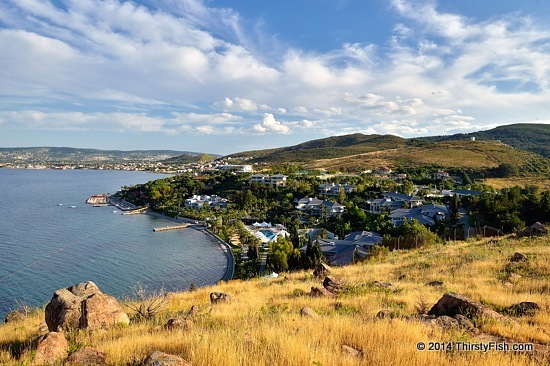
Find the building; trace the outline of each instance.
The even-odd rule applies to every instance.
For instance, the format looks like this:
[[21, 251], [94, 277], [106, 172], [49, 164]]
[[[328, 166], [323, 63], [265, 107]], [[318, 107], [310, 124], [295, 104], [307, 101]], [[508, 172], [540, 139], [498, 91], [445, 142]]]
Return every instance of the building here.
[[370, 200], [366, 202], [369, 206], [369, 213], [374, 214], [380, 214], [386, 212], [390, 212], [397, 209], [416, 207], [421, 205], [424, 201], [420, 197], [412, 196], [407, 195], [398, 193], [387, 192], [382, 194], [383, 197], [381, 198]]
[[286, 182], [288, 178], [286, 175], [280, 174], [276, 174], [271, 176], [264, 174], [253, 174], [248, 180], [249, 185], [255, 184], [264, 185], [282, 186], [286, 185]]
[[192, 209], [200, 209], [204, 207], [213, 208], [225, 209], [227, 206], [227, 199], [222, 198], [216, 195], [209, 196], [207, 195], [194, 195], [190, 198], [185, 200], [184, 203], [185, 207]]
[[410, 220], [414, 219], [426, 226], [433, 226], [436, 220], [444, 220], [451, 215], [447, 206], [435, 204], [427, 204], [420, 207], [404, 209], [398, 209], [391, 212], [389, 216], [394, 226], [402, 226], [405, 220]]
[[[344, 240], [330, 239], [318, 239], [316, 240], [327, 261], [331, 265], [340, 266], [352, 264], [359, 258], [363, 258], [368, 255], [372, 247], [382, 242], [382, 238], [379, 234], [371, 232], [355, 232], [347, 235]], [[299, 249], [304, 253], [307, 249], [307, 245]]]
[[333, 217], [341, 215], [345, 211], [345, 206], [332, 201], [322, 200], [315, 197], [307, 197], [301, 199], [297, 201], [295, 208], [300, 211], [306, 214], [311, 216], [324, 217]]
[[338, 184], [333, 183], [329, 184], [320, 184], [318, 188], [319, 193], [323, 195], [330, 196], [338, 196], [340, 192], [340, 190], [342, 190], [347, 194], [354, 192], [357, 190], [356, 186], [347, 184]]
[[435, 180], [443, 180], [450, 179], [450, 176], [448, 172], [442, 171], [438, 171], [432, 174], [432, 179]]

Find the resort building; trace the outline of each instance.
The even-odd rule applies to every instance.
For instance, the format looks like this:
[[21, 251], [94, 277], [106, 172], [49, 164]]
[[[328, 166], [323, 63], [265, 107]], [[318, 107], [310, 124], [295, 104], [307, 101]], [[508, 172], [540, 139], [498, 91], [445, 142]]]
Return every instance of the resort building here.
[[184, 203], [185, 207], [193, 209], [200, 209], [204, 207], [224, 209], [227, 207], [227, 199], [222, 198], [216, 195], [210, 195], [212, 196], [204, 195], [194, 195], [190, 198], [185, 200]]

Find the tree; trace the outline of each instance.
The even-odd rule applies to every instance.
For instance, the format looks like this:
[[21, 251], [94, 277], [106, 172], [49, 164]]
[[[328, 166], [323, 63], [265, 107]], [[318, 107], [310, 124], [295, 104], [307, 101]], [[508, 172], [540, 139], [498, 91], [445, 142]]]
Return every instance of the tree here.
[[317, 240], [314, 241], [309, 237], [304, 258], [303, 265], [305, 269], [311, 269], [316, 267], [320, 262], [326, 260], [323, 253]]
[[340, 188], [339, 192], [338, 201], [340, 204], [344, 204], [346, 202], [347, 198], [346, 194], [343, 188]]

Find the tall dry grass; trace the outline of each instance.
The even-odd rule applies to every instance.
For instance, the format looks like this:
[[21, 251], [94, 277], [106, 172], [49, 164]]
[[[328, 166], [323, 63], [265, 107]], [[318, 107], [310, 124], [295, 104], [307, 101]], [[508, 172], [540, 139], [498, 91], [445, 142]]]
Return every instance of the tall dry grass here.
[[[512, 322], [477, 321], [482, 332], [522, 342], [550, 344], [550, 252], [549, 238], [520, 240], [510, 239], [460, 242], [417, 250], [393, 252], [385, 257], [352, 266], [333, 269], [333, 275], [345, 285], [345, 291], [334, 297], [312, 298], [307, 294], [312, 286], [320, 286], [320, 281], [307, 272], [290, 273], [273, 280], [232, 281], [190, 292], [177, 293], [171, 296], [167, 307], [153, 319], [133, 323], [129, 326], [96, 331], [77, 331], [67, 335], [72, 350], [88, 345], [96, 347], [106, 352], [109, 365], [138, 365], [147, 355], [156, 350], [179, 355], [197, 365], [460, 365], [540, 365], [549, 359], [532, 353], [443, 351], [417, 351], [416, 342], [479, 342], [474, 335], [457, 330], [445, 331], [413, 320], [410, 316], [417, 313], [420, 303], [430, 307], [447, 291], [459, 292], [500, 310], [522, 301], [534, 301], [544, 309], [531, 317], [511, 317]], [[39, 333], [38, 329], [43, 320], [43, 312], [37, 309], [24, 323], [0, 325], [0, 365], [23, 365], [30, 362], [30, 354], [18, 360], [16, 355]], [[190, 331], [167, 331], [163, 326], [169, 318], [184, 314], [193, 304], [201, 310], [194, 318], [195, 328]], [[213, 291], [229, 293], [235, 298], [234, 302], [209, 305], [209, 293]], [[516, 250], [528, 255], [528, 263], [510, 264], [510, 258]], [[305, 306], [311, 307], [319, 314], [319, 318], [301, 318], [300, 309]], [[388, 281], [398, 288], [395, 292], [378, 288], [372, 281]], [[391, 309], [396, 316], [392, 319], [375, 319], [380, 309]], [[360, 357], [344, 354], [341, 345], [353, 347], [362, 353]], [[442, 287], [433, 287], [425, 284], [433, 280], [443, 281]]]

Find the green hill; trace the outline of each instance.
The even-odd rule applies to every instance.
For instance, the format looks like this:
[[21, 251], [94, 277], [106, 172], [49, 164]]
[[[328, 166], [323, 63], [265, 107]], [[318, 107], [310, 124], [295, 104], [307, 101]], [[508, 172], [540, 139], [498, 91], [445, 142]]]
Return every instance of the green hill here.
[[514, 147], [520, 149], [536, 153], [546, 157], [550, 157], [550, 124], [538, 124], [522, 123], [520, 124], [515, 124], [500, 126], [490, 130], [474, 132], [466, 134], [458, 134], [446, 136], [439, 136], [418, 138], [417, 140], [436, 142], [437, 141], [444, 141], [468, 139], [472, 137], [483, 140], [497, 140]]

